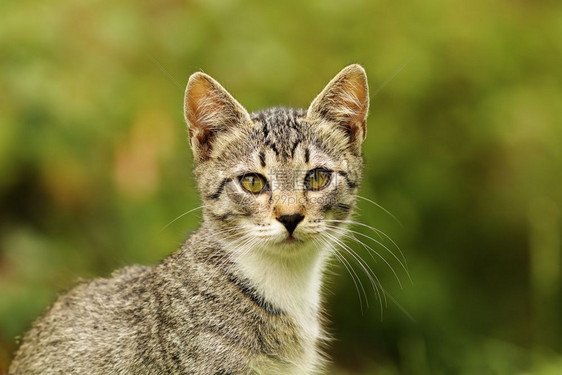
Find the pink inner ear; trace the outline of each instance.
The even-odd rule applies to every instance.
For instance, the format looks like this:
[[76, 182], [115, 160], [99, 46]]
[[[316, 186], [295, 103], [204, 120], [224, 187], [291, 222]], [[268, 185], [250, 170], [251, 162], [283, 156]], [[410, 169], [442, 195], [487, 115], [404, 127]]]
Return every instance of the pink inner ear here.
[[350, 129], [352, 134], [352, 142], [357, 138], [357, 133], [361, 132], [361, 142], [366, 137], [366, 120], [368, 108], [368, 90], [366, 86], [366, 82], [363, 75], [358, 75], [356, 74], [348, 78], [350, 79], [343, 84], [347, 87], [342, 89], [345, 94], [341, 95], [343, 104], [340, 104], [349, 110], [350, 114], [347, 120], [347, 125]]
[[359, 73], [353, 73], [348, 76], [342, 78], [341, 87], [337, 87], [334, 94], [336, 101], [339, 101], [339, 105], [342, 109], [342, 112], [346, 112], [349, 113], [349, 119], [356, 122], [363, 121], [366, 116], [368, 107], [368, 99], [367, 97], [368, 89], [366, 85], [366, 81], [364, 75]]
[[217, 82], [209, 76], [203, 73], [196, 73], [190, 77], [186, 90], [185, 105], [185, 118], [188, 124], [191, 145], [195, 156], [200, 159], [204, 159], [209, 156], [214, 139], [219, 133], [233, 127], [241, 125], [251, 121], [249, 115], [243, 107]]
[[313, 103], [310, 108], [318, 115], [336, 123], [345, 130], [349, 137], [351, 143], [356, 143], [356, 140], [362, 141], [366, 135], [366, 120], [369, 104], [368, 89], [365, 72], [361, 67], [355, 65], [346, 68], [341, 72], [329, 83], [325, 89]]
[[186, 95], [186, 118], [190, 125], [190, 132], [192, 128], [208, 128], [210, 124], [207, 123], [209, 119], [209, 113], [217, 110], [218, 103], [215, 99], [216, 93], [214, 88], [210, 82], [204, 77], [197, 77], [194, 82], [190, 82]]
[[189, 125], [188, 130], [189, 131], [190, 143], [197, 155], [204, 159], [210, 153], [213, 133], [213, 117], [220, 117], [219, 113], [220, 109], [220, 101], [217, 99], [220, 94], [209, 79], [202, 74], [191, 79], [186, 92], [185, 113], [186, 119]]
[[333, 79], [328, 84], [319, 96], [315, 99], [311, 105], [310, 110], [313, 114], [327, 116], [331, 117], [332, 120], [349, 120], [358, 122], [363, 121], [367, 114], [369, 101], [367, 80], [365, 72], [361, 66], [354, 64], [345, 68]]

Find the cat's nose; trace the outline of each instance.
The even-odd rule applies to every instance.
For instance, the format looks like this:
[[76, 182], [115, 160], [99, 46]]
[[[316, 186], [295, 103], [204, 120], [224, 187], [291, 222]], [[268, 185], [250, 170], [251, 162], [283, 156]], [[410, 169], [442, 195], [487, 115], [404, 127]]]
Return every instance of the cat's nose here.
[[278, 217], [277, 216], [277, 220], [283, 224], [291, 236], [299, 223], [303, 220], [304, 216], [300, 214], [292, 214], [290, 215], [282, 215]]

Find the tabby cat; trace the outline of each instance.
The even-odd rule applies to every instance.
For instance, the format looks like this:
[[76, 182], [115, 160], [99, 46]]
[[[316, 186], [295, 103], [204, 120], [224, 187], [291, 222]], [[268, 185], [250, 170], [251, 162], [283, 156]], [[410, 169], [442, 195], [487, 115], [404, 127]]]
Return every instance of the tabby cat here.
[[203, 203], [203, 224], [178, 250], [154, 267], [133, 266], [117, 271], [108, 278], [96, 279], [78, 286], [61, 296], [24, 337], [9, 371], [11, 375], [85, 374], [94, 375], [123, 374], [246, 374], [289, 375], [322, 373], [325, 361], [322, 350], [326, 337], [322, 330], [321, 287], [326, 261], [334, 252], [337, 235], [325, 236], [329, 228], [348, 218], [354, 206], [362, 172], [361, 145], [365, 137], [369, 99], [366, 73], [360, 65], [349, 65], [333, 78], [307, 109], [272, 108], [250, 114], [213, 78], [201, 72], [193, 74], [187, 84], [184, 109], [195, 166], [194, 172]]

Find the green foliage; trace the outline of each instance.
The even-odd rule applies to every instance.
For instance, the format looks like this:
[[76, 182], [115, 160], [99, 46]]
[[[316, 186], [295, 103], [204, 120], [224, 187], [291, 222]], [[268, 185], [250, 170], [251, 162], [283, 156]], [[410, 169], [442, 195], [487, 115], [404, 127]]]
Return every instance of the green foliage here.
[[[365, 152], [367, 167], [361, 195], [379, 203], [400, 219], [402, 225], [364, 199], [359, 201], [359, 220], [387, 232], [405, 253], [413, 283], [386, 249], [363, 236], [396, 270], [403, 289], [381, 258], [371, 258], [360, 244], [351, 245], [375, 271], [389, 295], [381, 313], [376, 296], [362, 276], [370, 304], [360, 303], [354, 284], [344, 267], [335, 265], [327, 297], [335, 340], [331, 350], [334, 374], [560, 374], [562, 365], [561, 217], [562, 191], [562, 73], [561, 2], [494, 1], [450, 2], [439, 0], [409, 3], [374, 1], [239, 2], [239, 0], [182, 2], [11, 1], [0, 4], [0, 256], [0, 366], [8, 364], [16, 339], [58, 294], [83, 278], [106, 275], [113, 269], [130, 263], [153, 263], [172, 252], [201, 219], [197, 210], [162, 228], [179, 215], [199, 205], [191, 173], [191, 158], [181, 112], [185, 80], [198, 69], [213, 75], [250, 110], [276, 105], [306, 107], [327, 81], [347, 63], [361, 62], [369, 74], [372, 102]], [[361, 226], [354, 229], [396, 250], [388, 240]]]

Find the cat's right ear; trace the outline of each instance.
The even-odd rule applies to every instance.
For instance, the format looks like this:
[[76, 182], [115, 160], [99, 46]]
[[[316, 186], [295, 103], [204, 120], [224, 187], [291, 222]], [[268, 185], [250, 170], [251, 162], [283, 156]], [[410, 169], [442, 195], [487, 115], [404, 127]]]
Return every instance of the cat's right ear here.
[[237, 101], [215, 80], [207, 74], [197, 72], [190, 76], [186, 87], [184, 107], [184, 115], [188, 126], [190, 142], [196, 162], [208, 160], [216, 138], [219, 134], [239, 125], [251, 122], [250, 116], [241, 104]]
[[359, 64], [353, 64], [346, 67], [335, 76], [318, 96], [314, 100], [310, 106], [307, 113], [307, 117], [312, 120], [324, 120], [335, 125], [340, 129], [344, 131], [347, 136], [349, 144], [355, 152], [360, 152], [361, 144], [365, 138], [367, 130], [366, 123], [369, 106], [369, 96], [366, 72]]

